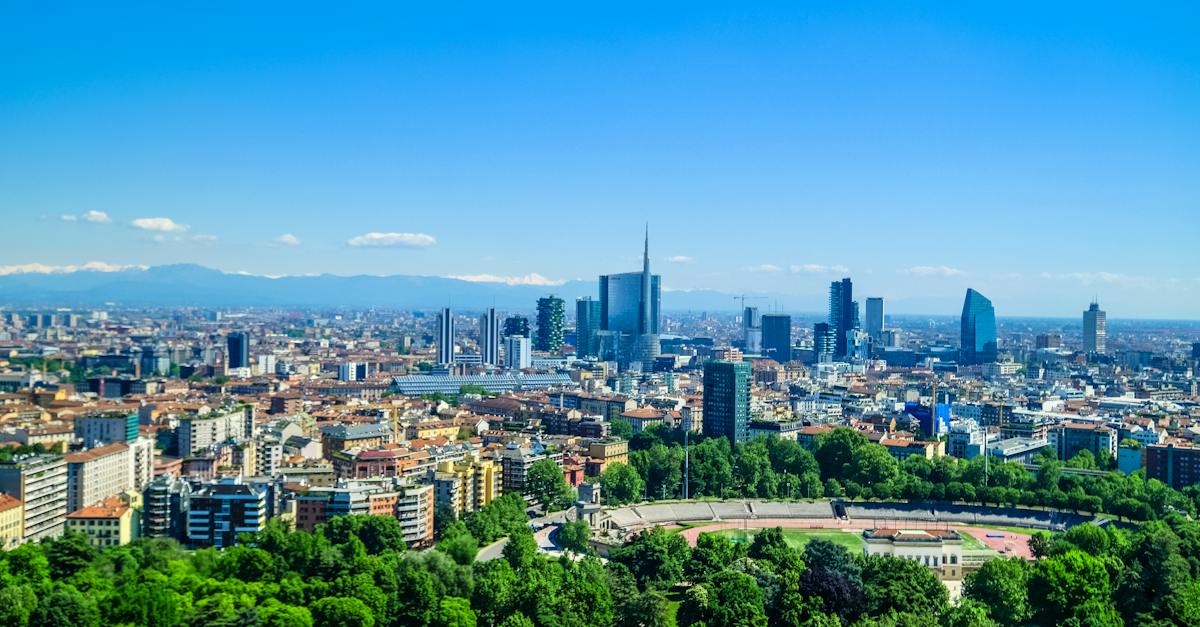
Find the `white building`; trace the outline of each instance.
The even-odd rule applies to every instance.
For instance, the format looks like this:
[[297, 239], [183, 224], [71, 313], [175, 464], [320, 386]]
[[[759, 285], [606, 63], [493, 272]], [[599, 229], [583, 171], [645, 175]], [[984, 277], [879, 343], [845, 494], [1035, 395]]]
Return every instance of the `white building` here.
[[182, 418], [178, 428], [178, 449], [181, 457], [189, 457], [205, 451], [213, 445], [233, 439], [249, 437], [253, 424], [253, 407], [247, 407], [229, 412], [214, 412], [201, 416], [193, 416]]
[[866, 555], [883, 555], [916, 561], [925, 565], [934, 570], [941, 579], [957, 580], [962, 578], [962, 539], [957, 532], [949, 530], [895, 529], [871, 529], [863, 531], [864, 549]]
[[532, 363], [532, 355], [530, 339], [523, 336], [509, 336], [505, 338], [505, 366], [510, 369], [523, 369], [530, 368]]
[[102, 446], [66, 456], [68, 471], [67, 498], [68, 512], [73, 512], [134, 488], [133, 481], [133, 455], [129, 446], [121, 443]]

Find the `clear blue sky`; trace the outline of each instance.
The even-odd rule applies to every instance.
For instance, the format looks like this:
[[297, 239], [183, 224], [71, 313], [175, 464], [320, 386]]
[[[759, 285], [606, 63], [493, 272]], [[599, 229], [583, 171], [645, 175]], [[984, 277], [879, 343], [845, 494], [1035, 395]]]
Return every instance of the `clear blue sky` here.
[[0, 202], [5, 234], [0, 265], [155, 264], [185, 262], [263, 274], [338, 273], [574, 278], [637, 268], [642, 222], [651, 221], [653, 260], [667, 287], [770, 291], [819, 297], [833, 277], [854, 276], [858, 294], [890, 297], [900, 311], [938, 311], [971, 286], [993, 298], [1001, 315], [1077, 315], [1096, 294], [1112, 316], [1200, 318], [1200, 11], [1197, 4], [995, 3], [994, 8], [845, 3], [823, 10], [794, 2], [734, 8], [708, 4], [517, 3], [431, 12], [414, 8], [252, 3], [175, 3], [54, 5], [7, 2], [0, 6]]

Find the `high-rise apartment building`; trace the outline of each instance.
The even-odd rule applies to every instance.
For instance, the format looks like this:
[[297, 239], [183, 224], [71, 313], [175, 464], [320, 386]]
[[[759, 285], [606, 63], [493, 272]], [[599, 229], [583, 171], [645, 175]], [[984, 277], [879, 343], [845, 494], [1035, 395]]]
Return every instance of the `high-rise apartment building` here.
[[233, 332], [228, 335], [227, 340], [228, 367], [231, 369], [238, 368], [248, 368], [250, 364], [250, 359], [249, 336], [244, 332]]
[[79, 416], [74, 419], [74, 431], [76, 438], [82, 440], [84, 448], [92, 448], [104, 444], [121, 443], [133, 441], [138, 437], [139, 418], [137, 413], [125, 412], [97, 412]]
[[751, 354], [758, 355], [762, 353], [762, 324], [760, 315], [757, 307], [744, 307], [742, 317], [743, 337], [745, 352]]
[[506, 368], [519, 370], [530, 368], [532, 364], [531, 342], [529, 338], [522, 336], [509, 336], [505, 338], [505, 347], [504, 364]]
[[55, 455], [30, 455], [7, 461], [0, 461], [0, 493], [7, 494], [23, 502], [24, 514], [24, 542], [35, 542], [48, 537], [56, 537], [62, 535], [68, 510], [68, 470], [65, 458]]
[[556, 352], [562, 349], [564, 340], [565, 306], [563, 299], [551, 296], [538, 299], [537, 308], [537, 326], [534, 344], [534, 349], [540, 351]]
[[792, 342], [791, 329], [792, 322], [790, 315], [776, 314], [766, 314], [761, 317], [762, 335], [762, 344], [763, 354], [781, 363], [792, 360]]
[[576, 300], [576, 352], [579, 357], [589, 357], [596, 356], [599, 347], [597, 333], [600, 329], [601, 305], [600, 300], [595, 300], [590, 297], [581, 297]]
[[1087, 310], [1083, 312], [1083, 348], [1085, 353], [1103, 355], [1106, 351], [1106, 312], [1100, 309], [1097, 302], [1092, 302]]
[[814, 356], [814, 361], [818, 363], [823, 363], [833, 361], [836, 348], [836, 343], [835, 332], [829, 323], [815, 323], [814, 328], [813, 348]]
[[191, 486], [186, 480], [167, 474], [157, 477], [147, 485], [143, 493], [143, 535], [149, 537], [170, 537], [182, 542], [186, 541], [187, 515], [190, 508]]
[[654, 359], [659, 353], [660, 277], [650, 273], [647, 233], [644, 250], [642, 271], [600, 276], [599, 283], [601, 310], [601, 330], [608, 332], [614, 341], [609, 349], [613, 354], [599, 355], [603, 359], [616, 359], [622, 368], [627, 368], [630, 364], [639, 363], [644, 371], [652, 370]]
[[518, 336], [531, 337], [529, 321], [525, 316], [515, 315], [505, 318], [503, 333], [504, 336]]
[[869, 297], [866, 301], [865, 324], [865, 330], [869, 337], [872, 343], [878, 345], [881, 341], [885, 329], [884, 308], [884, 300], [880, 297]]
[[960, 362], [966, 365], [973, 365], [996, 361], [998, 349], [995, 314], [992, 302], [974, 289], [967, 289], [961, 319]]
[[453, 311], [448, 307], [442, 309], [437, 319], [436, 360], [439, 365], [452, 364], [454, 360], [454, 349], [455, 333]]
[[832, 282], [830, 287], [829, 304], [829, 326], [834, 334], [834, 349], [833, 358], [838, 359], [845, 357], [847, 352], [847, 332], [856, 327], [856, 305], [853, 300], [852, 282], [850, 278], [843, 278], [842, 280]]
[[707, 436], [727, 437], [732, 443], [739, 443], [749, 439], [750, 401], [750, 393], [752, 373], [750, 364], [745, 362], [709, 361], [704, 365], [703, 396], [703, 433]]
[[123, 443], [115, 443], [67, 455], [66, 459], [68, 466], [68, 511], [72, 512], [100, 502], [108, 497], [118, 495], [134, 488], [133, 481], [133, 456], [130, 447]]
[[223, 548], [235, 545], [240, 534], [261, 532], [265, 529], [268, 516], [266, 490], [242, 482], [240, 477], [221, 479], [205, 484], [190, 496], [190, 508], [187, 514], [187, 541], [195, 548]]
[[243, 408], [231, 411], [217, 411], [202, 415], [181, 417], [177, 430], [178, 450], [181, 458], [199, 454], [220, 443], [241, 438], [250, 438], [253, 434], [254, 407], [247, 406]]
[[497, 367], [500, 363], [500, 331], [498, 317], [494, 308], [487, 308], [479, 319], [479, 344], [482, 364]]

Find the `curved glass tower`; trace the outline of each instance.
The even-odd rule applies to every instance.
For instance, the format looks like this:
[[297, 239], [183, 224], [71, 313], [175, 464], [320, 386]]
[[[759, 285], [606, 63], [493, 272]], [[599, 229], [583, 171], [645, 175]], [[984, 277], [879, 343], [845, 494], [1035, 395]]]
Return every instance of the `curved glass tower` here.
[[994, 307], [991, 301], [973, 289], [967, 289], [961, 320], [960, 363], [970, 365], [993, 362], [997, 360], [997, 339]]

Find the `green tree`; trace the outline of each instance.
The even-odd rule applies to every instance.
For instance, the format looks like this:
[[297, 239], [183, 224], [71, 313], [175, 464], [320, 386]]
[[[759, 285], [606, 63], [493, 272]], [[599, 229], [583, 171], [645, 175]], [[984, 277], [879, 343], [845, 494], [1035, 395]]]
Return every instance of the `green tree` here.
[[324, 597], [311, 604], [310, 609], [315, 627], [345, 627], [351, 625], [366, 627], [372, 627], [376, 624], [375, 617], [369, 607], [360, 600], [355, 598], [331, 597]]
[[474, 585], [470, 604], [478, 611], [480, 621], [486, 624], [496, 624], [515, 611], [515, 607], [518, 582], [517, 575], [507, 560], [493, 560], [475, 564]]
[[523, 613], [517, 612], [507, 616], [498, 625], [498, 627], [535, 627], [533, 622], [526, 616]]
[[610, 551], [610, 560], [628, 568], [640, 587], [644, 589], [649, 586], [669, 586], [681, 579], [683, 572], [683, 566], [689, 558], [689, 548], [685, 539], [677, 534], [670, 533], [660, 527], [654, 527], [638, 533], [624, 545]]
[[684, 573], [688, 580], [694, 583], [705, 581], [712, 576], [726, 568], [736, 560], [746, 555], [746, 546], [732, 541], [729, 537], [717, 532], [700, 533], [697, 539], [695, 548], [691, 550], [690, 557], [685, 566]]
[[59, 627], [69, 625], [73, 627], [91, 627], [100, 625], [100, 617], [95, 600], [88, 598], [72, 586], [62, 584], [39, 602], [31, 614], [29, 621], [30, 627]]
[[657, 590], [651, 590], [640, 592], [634, 589], [629, 597], [615, 603], [614, 620], [614, 627], [674, 627], [676, 622], [667, 597], [661, 592]]
[[600, 476], [601, 493], [605, 503], [617, 505], [642, 501], [645, 485], [641, 477], [635, 469], [627, 464], [619, 462], [615, 462], [607, 465]]
[[869, 444], [869, 440], [862, 434], [855, 430], [845, 427], [838, 427], [817, 436], [815, 443], [816, 449], [814, 455], [823, 476], [826, 480], [833, 479], [841, 480], [852, 476], [851, 465], [857, 457], [859, 450]]
[[58, 581], [68, 578], [87, 567], [96, 559], [98, 552], [91, 544], [87, 537], [81, 533], [70, 531], [59, 537], [48, 539], [42, 543], [42, 548], [49, 563], [51, 577]]
[[472, 536], [465, 523], [461, 521], [454, 521], [443, 533], [441, 539], [435, 547], [450, 556], [457, 564], [470, 565], [474, 560], [479, 548], [478, 541]]
[[885, 556], [868, 556], [863, 561], [863, 587], [866, 599], [866, 612], [872, 616], [880, 616], [890, 611], [920, 614], [939, 617], [948, 609], [948, 592], [929, 567], [915, 561]]
[[568, 522], [561, 526], [558, 533], [559, 542], [565, 549], [582, 554], [590, 551], [591, 529], [586, 520], [575, 520], [577, 521]]
[[964, 599], [950, 608], [943, 617], [942, 623], [943, 627], [996, 627], [999, 623], [990, 616], [988, 608], [984, 605], [970, 599]]
[[1111, 591], [1109, 575], [1101, 560], [1077, 550], [1072, 550], [1065, 553], [1040, 560], [1034, 566], [1030, 578], [1030, 599], [1035, 621], [1041, 624], [1060, 624], [1076, 615], [1076, 610], [1091, 603], [1094, 613], [1098, 604], [1102, 605], [1111, 604]]
[[313, 627], [313, 616], [308, 608], [285, 604], [275, 599], [267, 599], [259, 608], [258, 616], [263, 627]]
[[705, 622], [708, 627], [766, 627], [767, 618], [765, 613], [763, 591], [754, 578], [746, 574], [732, 571], [726, 571], [714, 576], [708, 585], [710, 589], [710, 601]]
[[537, 558], [538, 545], [531, 530], [526, 527], [511, 534], [503, 549], [503, 555], [513, 569], [519, 571], [530, 568]]
[[1028, 592], [1028, 584], [1031, 567], [1025, 560], [1019, 558], [987, 560], [979, 570], [967, 576], [964, 582], [963, 595], [967, 598], [978, 602], [987, 608], [989, 615], [997, 622], [1005, 625], [1020, 624], [1028, 620], [1031, 616]]
[[446, 597], [441, 600], [439, 608], [432, 623], [436, 627], [475, 627], [477, 623], [477, 618], [467, 599], [454, 597]]
[[541, 459], [532, 464], [526, 476], [525, 491], [536, 499], [542, 506], [544, 510], [549, 511], [553, 508], [561, 505], [569, 497], [570, 489], [566, 482], [563, 471], [553, 459]]
[[30, 617], [37, 606], [37, 596], [31, 587], [27, 585], [16, 585], [8, 584], [0, 589], [0, 624], [10, 627], [22, 627], [28, 624]]

